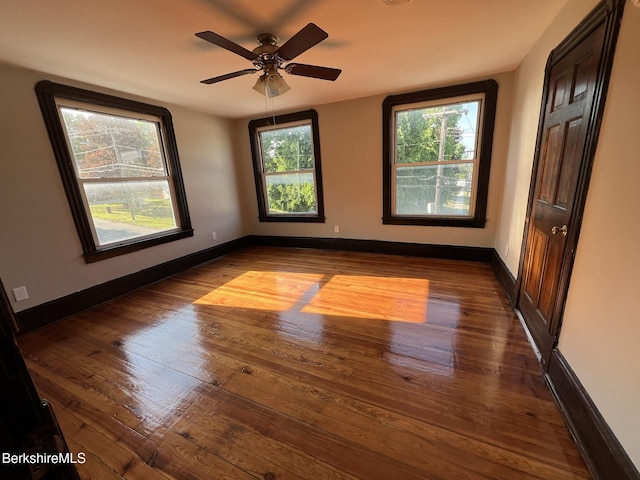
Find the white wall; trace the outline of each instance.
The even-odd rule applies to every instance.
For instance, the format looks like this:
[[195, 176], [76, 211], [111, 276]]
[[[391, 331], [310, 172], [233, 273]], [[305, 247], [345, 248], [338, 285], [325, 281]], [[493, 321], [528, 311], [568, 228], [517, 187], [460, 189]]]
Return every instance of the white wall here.
[[[233, 123], [227, 120], [168, 105], [172, 114], [192, 224], [195, 231], [194, 237], [156, 246], [126, 255], [90, 264], [85, 264], [81, 247], [34, 90], [35, 83], [47, 79], [101, 91], [105, 90], [31, 71], [0, 65], [0, 131], [2, 135], [0, 154], [0, 202], [3, 214], [3, 226], [0, 230], [0, 275], [10, 298], [13, 302], [12, 288], [26, 285], [30, 299], [12, 305], [16, 312], [196, 251], [246, 235], [240, 205], [233, 154]], [[217, 231], [218, 240], [213, 242], [211, 231]], [[126, 96], [118, 93], [106, 91], [115, 95]]]
[[[237, 120], [237, 134], [240, 139], [238, 158], [243, 170], [242, 180], [244, 196], [248, 199], [247, 210], [250, 231], [255, 234], [310, 237], [364, 239], [432, 244], [493, 247], [500, 206], [506, 160], [512, 92], [512, 73], [502, 73], [493, 76], [499, 86], [486, 226], [481, 229], [468, 228], [382, 225], [382, 102], [386, 96], [375, 96], [314, 107], [318, 111], [326, 222], [321, 224], [259, 222], [248, 130], [249, 119]], [[334, 225], [340, 225], [340, 233], [334, 233]], [[424, 85], [425, 89], [444, 85]], [[465, 83], [472, 80], [465, 80], [458, 83]]]
[[[634, 200], [640, 174], [640, 136], [638, 132], [638, 112], [640, 108], [640, 53], [640, 8], [633, 7], [629, 1], [624, 14], [587, 201], [559, 342], [559, 348], [636, 466], [640, 468], [640, 350], [640, 317], [635, 301], [640, 289], [639, 214]], [[569, 0], [552, 24], [532, 49], [515, 73], [513, 117], [503, 202], [495, 247], [515, 278], [517, 273], [535, 144], [545, 64], [549, 53], [596, 4], [596, 0]]]

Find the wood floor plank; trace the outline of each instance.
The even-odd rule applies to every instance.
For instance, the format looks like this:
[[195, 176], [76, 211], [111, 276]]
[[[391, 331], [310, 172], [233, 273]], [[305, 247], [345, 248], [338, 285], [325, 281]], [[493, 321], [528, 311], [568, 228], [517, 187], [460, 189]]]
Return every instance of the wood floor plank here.
[[[555, 445], [545, 445], [539, 435], [548, 431], [554, 433], [554, 429], [564, 431], [564, 426], [560, 427], [562, 421], [558, 416], [553, 424], [540, 423], [537, 415], [525, 410], [518, 415], [511, 409], [501, 412], [503, 416], [510, 413], [508, 417], [496, 419], [496, 411], [500, 411], [495, 405], [490, 407], [485, 406], [486, 397], [481, 397], [480, 407], [475, 402], [471, 405], [454, 397], [453, 395], [443, 396], [432, 390], [429, 391], [430, 398], [426, 400], [411, 393], [403, 386], [402, 396], [398, 397], [397, 386], [376, 385], [365, 379], [356, 377], [328, 379], [293, 367], [279, 366], [280, 371], [300, 381], [326, 389], [343, 398], [366, 399], [368, 403], [375, 405], [395, 413], [403, 412], [417, 419], [423, 419], [434, 425], [465, 433], [471, 431], [479, 438], [490, 440], [506, 448], [515, 450], [522, 454], [537, 456], [554, 461], [558, 456], [561, 463], [565, 454], [558, 452]], [[272, 369], [277, 368], [274, 364], [254, 356], [254, 351], [246, 357], [252, 365], [264, 365]], [[491, 400], [496, 403], [502, 403], [498, 395]], [[554, 410], [547, 409], [545, 413], [558, 413], [553, 406]], [[253, 374], [257, 375], [261, 372], [254, 369]]]
[[175, 479], [184, 480], [218, 479], [223, 480], [255, 480], [258, 476], [243, 470], [233, 465], [206, 449], [200, 447], [190, 440], [170, 430], [166, 436], [165, 441], [161, 444], [157, 454], [152, 463], [153, 467]]
[[[354, 477], [338, 470], [312, 457], [294, 446], [286, 445], [264, 436], [253, 429], [251, 425], [241, 424], [222, 414], [218, 411], [213, 411], [206, 408], [209, 399], [204, 397], [201, 404], [205, 409], [204, 414], [199, 407], [191, 409], [186, 413], [181, 424], [177, 428], [182, 436], [187, 436], [201, 445], [213, 445], [218, 455], [223, 456], [233, 463], [237, 463], [249, 471], [266, 472], [273, 472], [277, 478], [316, 478], [342, 480], [353, 480]], [[251, 449], [246, 448], [250, 445]]]
[[87, 451], [87, 461], [79, 470], [83, 478], [202, 479], [442, 479], [589, 479], [587, 470], [546, 385], [526, 335], [487, 264], [351, 252], [255, 247], [236, 252], [96, 307], [18, 339], [41, 396], [50, 399], [73, 451]]
[[[159, 478], [164, 476], [155, 470], [135, 453], [119, 442], [115, 443], [104, 435], [91, 425], [86, 423], [64, 408], [56, 408], [61, 411], [57, 417], [60, 425], [64, 432], [72, 438], [79, 450], [85, 454], [87, 462], [92, 465], [99, 462], [102, 475], [111, 476], [112, 471], [115, 478], [140, 479], [152, 477]], [[53, 403], [55, 409], [57, 404]]]
[[79, 463], [75, 465], [81, 479], [86, 480], [122, 480], [125, 478], [115, 472], [101, 461], [99, 456], [89, 453], [88, 455], [86, 448], [74, 440], [70, 435], [66, 435], [66, 441], [68, 445], [69, 451], [76, 455], [81, 452], [87, 455], [85, 463]]

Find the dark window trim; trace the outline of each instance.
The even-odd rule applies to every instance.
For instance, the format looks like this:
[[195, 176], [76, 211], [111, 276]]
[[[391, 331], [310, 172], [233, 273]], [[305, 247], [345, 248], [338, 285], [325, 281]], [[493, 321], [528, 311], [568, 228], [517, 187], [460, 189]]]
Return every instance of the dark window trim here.
[[[251, 150], [259, 214], [259, 221], [264, 222], [289, 222], [312, 223], [325, 223], [320, 147], [318, 120], [318, 114], [314, 109], [304, 111], [272, 117], [251, 120], [248, 125], [251, 145]], [[285, 124], [303, 120], [311, 120], [311, 125], [314, 154], [317, 209], [317, 213], [312, 215], [301, 214], [268, 215], [262, 179], [262, 171], [260, 149], [257, 132], [258, 128], [262, 127]]]
[[[56, 83], [45, 80], [37, 83], [35, 89], [60, 173], [83, 250], [85, 261], [89, 263], [188, 237], [193, 235], [179, 160], [171, 114], [166, 108]], [[55, 98], [61, 98], [159, 117], [162, 122], [164, 139], [166, 144], [166, 158], [172, 179], [177, 211], [180, 223], [180, 229], [117, 245], [100, 247], [96, 245], [91, 231], [89, 216], [85, 209], [80, 189], [73, 167], [73, 161], [67, 147], [64, 130], [59, 117]]]
[[[484, 228], [486, 221], [486, 214], [490, 168], [497, 99], [498, 84], [494, 79], [489, 80], [389, 96], [383, 102], [383, 224], [465, 227], [474, 228]], [[392, 211], [392, 193], [391, 189], [392, 179], [393, 155], [391, 151], [393, 131], [392, 109], [396, 106], [428, 101], [439, 100], [473, 94], [485, 94], [484, 114], [481, 120], [482, 126], [478, 172], [478, 183], [476, 197], [476, 206], [473, 218], [432, 217], [420, 216], [393, 216]]]

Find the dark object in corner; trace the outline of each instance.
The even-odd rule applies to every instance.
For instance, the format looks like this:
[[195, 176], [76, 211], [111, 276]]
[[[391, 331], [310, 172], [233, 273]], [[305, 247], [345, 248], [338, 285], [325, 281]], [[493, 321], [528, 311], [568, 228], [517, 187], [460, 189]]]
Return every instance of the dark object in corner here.
[[[40, 399], [35, 388], [17, 344], [12, 330], [15, 326], [15, 319], [3, 286], [0, 280], [0, 418], [0, 452], [3, 456], [26, 454], [35, 458], [36, 454], [42, 457], [46, 455], [68, 454], [67, 446], [49, 403]], [[6, 463], [3, 458], [0, 477], [15, 480], [80, 480], [73, 463], [28, 463], [24, 461], [13, 463]]]

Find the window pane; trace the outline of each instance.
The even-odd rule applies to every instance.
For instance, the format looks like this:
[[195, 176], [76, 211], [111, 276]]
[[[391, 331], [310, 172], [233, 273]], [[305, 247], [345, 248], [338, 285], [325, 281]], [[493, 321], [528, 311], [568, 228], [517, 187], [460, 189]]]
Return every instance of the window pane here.
[[427, 215], [470, 216], [470, 202], [473, 179], [473, 163], [462, 163], [404, 167], [396, 167], [396, 215]]
[[160, 144], [157, 124], [154, 122], [61, 107], [61, 111], [79, 178], [101, 178], [166, 176]]
[[84, 183], [84, 189], [90, 208], [90, 212], [97, 236], [99, 245], [103, 245], [157, 233], [173, 229], [177, 227], [171, 200], [168, 180], [152, 180], [140, 182]]
[[270, 173], [313, 169], [314, 167], [312, 138], [310, 125], [301, 125], [293, 127], [271, 130], [265, 130], [260, 133], [260, 139], [263, 158], [263, 163], [264, 173]]
[[269, 214], [308, 213], [317, 214], [316, 199], [314, 187], [314, 177], [313, 173], [292, 173], [290, 174], [274, 174], [266, 176], [267, 199]]
[[475, 156], [479, 101], [468, 102], [399, 111], [396, 115], [396, 163], [418, 163], [448, 160], [473, 159]]

